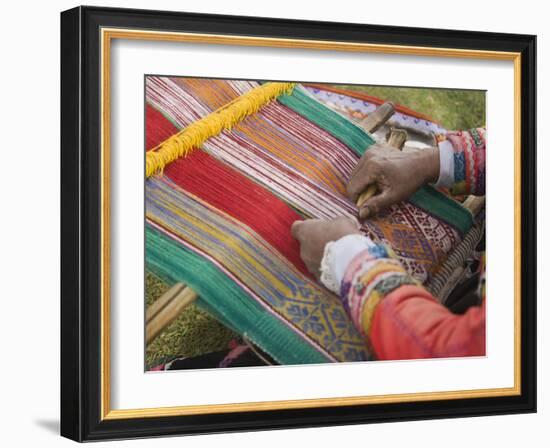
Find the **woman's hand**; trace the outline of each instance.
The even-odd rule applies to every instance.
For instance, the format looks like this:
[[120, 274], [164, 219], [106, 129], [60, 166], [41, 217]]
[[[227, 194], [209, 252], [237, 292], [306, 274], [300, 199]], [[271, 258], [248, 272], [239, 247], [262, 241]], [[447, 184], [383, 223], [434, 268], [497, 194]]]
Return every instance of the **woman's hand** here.
[[375, 215], [381, 210], [403, 200], [407, 199], [425, 184], [436, 182], [439, 176], [439, 148], [432, 148], [411, 152], [403, 152], [384, 144], [375, 144], [364, 153], [353, 172], [347, 186], [347, 196], [356, 203], [358, 197], [369, 185], [374, 184], [377, 189], [377, 193], [360, 206], [359, 216], [362, 220]]
[[331, 241], [336, 241], [344, 236], [351, 234], [359, 234], [359, 223], [351, 219], [343, 217], [339, 217], [331, 220], [313, 219], [294, 222], [291, 229], [292, 236], [300, 242], [300, 253], [301, 257], [309, 271], [318, 279], [320, 275], [320, 265], [323, 257], [325, 245]]

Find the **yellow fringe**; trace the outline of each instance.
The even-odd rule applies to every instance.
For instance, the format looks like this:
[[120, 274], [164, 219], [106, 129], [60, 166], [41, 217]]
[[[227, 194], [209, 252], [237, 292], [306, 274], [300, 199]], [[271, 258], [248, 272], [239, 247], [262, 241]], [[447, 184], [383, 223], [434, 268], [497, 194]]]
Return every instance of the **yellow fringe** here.
[[185, 157], [193, 150], [199, 147], [209, 138], [219, 134], [224, 130], [230, 129], [236, 124], [250, 115], [255, 113], [263, 106], [282, 94], [290, 94], [296, 83], [288, 83], [270, 82], [262, 85], [242, 95], [215, 111], [191, 124], [146, 153], [146, 178], [163, 171], [165, 166], [181, 157]]

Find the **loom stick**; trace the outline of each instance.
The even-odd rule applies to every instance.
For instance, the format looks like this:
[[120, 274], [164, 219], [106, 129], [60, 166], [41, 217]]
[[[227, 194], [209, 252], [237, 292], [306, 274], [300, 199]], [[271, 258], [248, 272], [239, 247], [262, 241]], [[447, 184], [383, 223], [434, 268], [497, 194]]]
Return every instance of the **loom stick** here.
[[372, 113], [368, 115], [365, 119], [360, 122], [360, 126], [369, 132], [372, 133], [376, 132], [380, 127], [382, 127], [395, 112], [395, 105], [391, 102], [386, 102], [380, 106]]
[[402, 150], [406, 141], [408, 137], [407, 131], [403, 129], [399, 129], [397, 128], [391, 127], [386, 137], [388, 145], [397, 149]]
[[185, 285], [181, 283], [176, 283], [169, 289], [164, 293], [153, 303], [147, 308], [146, 313], [146, 323], [149, 323], [162, 309], [166, 307], [169, 302], [180, 292], [185, 288]]
[[485, 204], [485, 196], [479, 196], [469, 195], [463, 203], [463, 206], [471, 212], [473, 216], [476, 216], [484, 206]]
[[[402, 150], [407, 138], [407, 132], [401, 129], [397, 129], [392, 127], [386, 137], [388, 145], [396, 148]], [[377, 189], [375, 184], [370, 184], [366, 189], [359, 197], [357, 201], [357, 205], [359, 208], [369, 199], [377, 193]]]
[[[181, 283], [177, 283], [154, 303], [148, 309], [146, 313], [146, 343], [148, 344], [154, 339], [169, 325], [175, 320], [186, 307], [197, 299], [198, 295], [192, 290]], [[160, 302], [158, 307], [153, 306]]]
[[357, 201], [357, 207], [359, 208], [369, 199], [376, 194], [377, 190], [376, 184], [372, 184], [367, 187], [367, 188], [359, 197]]

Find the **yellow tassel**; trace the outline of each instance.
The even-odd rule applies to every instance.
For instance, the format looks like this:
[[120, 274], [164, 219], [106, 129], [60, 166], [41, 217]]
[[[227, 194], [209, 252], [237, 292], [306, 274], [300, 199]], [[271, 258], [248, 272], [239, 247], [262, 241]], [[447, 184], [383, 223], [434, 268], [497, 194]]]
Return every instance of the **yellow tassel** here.
[[146, 178], [162, 172], [165, 166], [179, 158], [187, 156], [190, 152], [199, 147], [209, 138], [219, 134], [223, 131], [231, 129], [233, 126], [252, 114], [256, 113], [260, 108], [282, 94], [290, 94], [296, 83], [285, 83], [273, 82], [264, 84], [242, 95], [215, 111], [191, 124], [146, 153]]

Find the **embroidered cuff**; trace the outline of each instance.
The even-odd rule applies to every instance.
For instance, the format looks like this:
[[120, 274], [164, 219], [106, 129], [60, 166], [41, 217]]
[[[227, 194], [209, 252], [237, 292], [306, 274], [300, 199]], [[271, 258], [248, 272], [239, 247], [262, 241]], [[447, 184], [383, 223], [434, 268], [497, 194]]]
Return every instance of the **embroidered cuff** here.
[[397, 259], [393, 258], [385, 246], [379, 245], [357, 256], [350, 264], [345, 274], [341, 289], [341, 297], [343, 305], [353, 321], [356, 327], [364, 336], [368, 336], [372, 319], [376, 309], [385, 296], [401, 286], [408, 284], [418, 284], [406, 271]]
[[445, 140], [439, 143], [439, 152], [440, 166], [439, 177], [435, 185], [435, 187], [449, 188], [453, 186], [454, 182], [454, 151], [452, 143], [447, 140]]
[[339, 295], [340, 293], [340, 286], [345, 273], [348, 266], [355, 256], [367, 249], [376, 245], [366, 236], [357, 234], [351, 234], [343, 237], [336, 241], [327, 243], [325, 247], [320, 269], [321, 273], [320, 280], [326, 288]]

